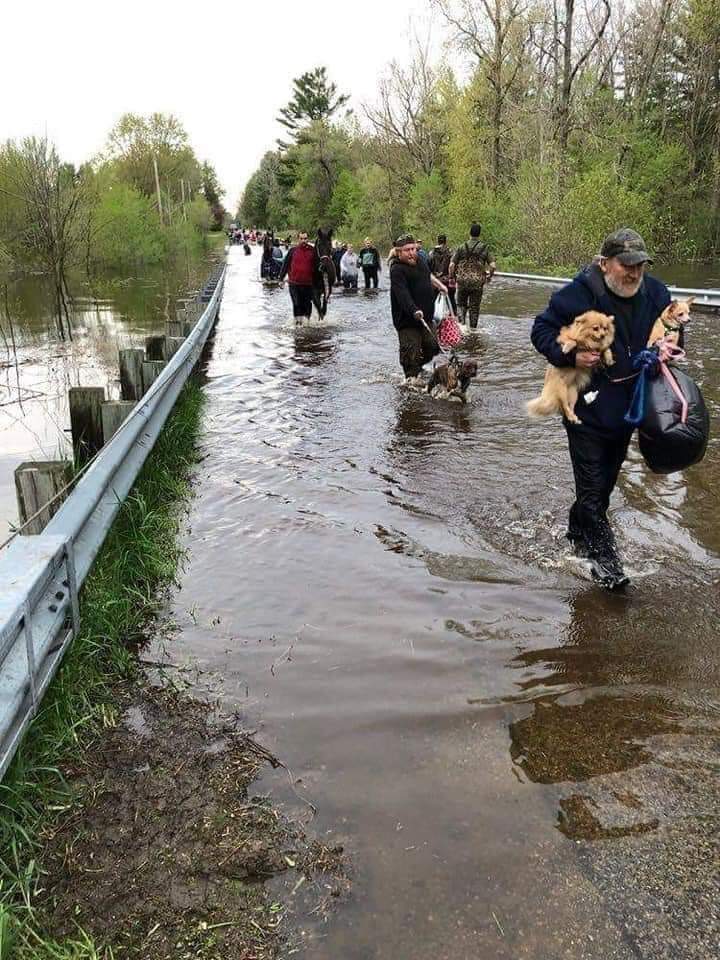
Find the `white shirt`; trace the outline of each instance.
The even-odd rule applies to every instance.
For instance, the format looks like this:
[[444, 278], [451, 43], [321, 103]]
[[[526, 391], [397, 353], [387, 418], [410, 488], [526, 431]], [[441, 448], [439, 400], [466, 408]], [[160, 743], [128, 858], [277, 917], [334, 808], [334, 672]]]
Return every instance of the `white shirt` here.
[[341, 276], [345, 275], [354, 276], [358, 274], [357, 259], [357, 254], [354, 252], [347, 251], [342, 257], [340, 262]]

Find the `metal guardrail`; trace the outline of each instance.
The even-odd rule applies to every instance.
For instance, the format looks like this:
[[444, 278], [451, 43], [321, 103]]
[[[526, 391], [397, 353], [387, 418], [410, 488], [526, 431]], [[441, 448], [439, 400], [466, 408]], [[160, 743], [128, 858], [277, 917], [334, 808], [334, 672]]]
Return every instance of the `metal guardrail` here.
[[[680, 299], [686, 299], [691, 296], [695, 298], [693, 307], [699, 309], [720, 310], [720, 290], [672, 286], [668, 286], [668, 290], [673, 297]], [[566, 278], [503, 272], [496, 272], [495, 277], [522, 282], [538, 283], [554, 287], [561, 287], [571, 282], [570, 278]]]
[[224, 267], [209, 301], [190, 334], [80, 480], [40, 535], [16, 537], [0, 554], [0, 779], [4, 774], [70, 642], [79, 630], [79, 591], [119, 509], [139, 473], [201, 352], [217, 317], [225, 278]]

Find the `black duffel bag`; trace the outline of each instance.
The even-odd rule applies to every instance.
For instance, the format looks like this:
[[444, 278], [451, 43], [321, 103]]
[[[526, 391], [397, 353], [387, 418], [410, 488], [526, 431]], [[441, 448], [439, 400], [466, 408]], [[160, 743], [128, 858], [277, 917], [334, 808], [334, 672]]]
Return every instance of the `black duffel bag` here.
[[[639, 448], [648, 466], [654, 473], [667, 474], [683, 470], [700, 461], [704, 457], [709, 437], [709, 414], [701, 390], [689, 376], [675, 366], [666, 366], [666, 375], [662, 372], [646, 382], [644, 414], [639, 426]], [[687, 404], [687, 415], [683, 421], [683, 404], [667, 377], [670, 376]]]

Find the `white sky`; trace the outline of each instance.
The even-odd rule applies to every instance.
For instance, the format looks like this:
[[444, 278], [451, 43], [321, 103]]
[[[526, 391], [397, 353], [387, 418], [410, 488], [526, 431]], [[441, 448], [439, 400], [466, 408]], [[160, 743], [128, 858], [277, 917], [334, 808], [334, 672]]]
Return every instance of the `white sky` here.
[[412, 30], [427, 38], [430, 0], [362, 0], [349, 6], [333, 0], [322, 5], [314, 0], [194, 0], [123, 0], [112, 4], [105, 0], [7, 0], [3, 7], [3, 49], [0, 58], [0, 140], [47, 133], [64, 159], [78, 164], [101, 150], [108, 132], [123, 113], [172, 112], [184, 123], [198, 157], [214, 164], [226, 193], [226, 203], [232, 213], [245, 182], [282, 130], [274, 118], [290, 97], [292, 79], [305, 71], [324, 64], [340, 90], [351, 94], [354, 103], [374, 98], [378, 76], [391, 58], [406, 59]]

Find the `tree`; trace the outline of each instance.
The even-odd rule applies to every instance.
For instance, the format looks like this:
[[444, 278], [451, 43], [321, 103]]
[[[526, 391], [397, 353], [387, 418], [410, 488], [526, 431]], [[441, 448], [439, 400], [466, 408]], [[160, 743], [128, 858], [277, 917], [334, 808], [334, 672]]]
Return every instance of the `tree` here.
[[187, 133], [178, 119], [172, 115], [155, 113], [146, 117], [130, 113], [123, 115], [108, 136], [104, 159], [113, 164], [119, 178], [133, 186], [146, 196], [156, 198], [159, 210], [162, 208], [166, 221], [170, 221], [184, 199], [188, 202], [202, 186], [202, 169], [190, 145]]
[[206, 201], [210, 208], [212, 216], [211, 229], [216, 230], [221, 230], [223, 226], [225, 217], [225, 209], [220, 200], [221, 189], [215, 169], [209, 162], [205, 161], [201, 167], [202, 184], [201, 189]]
[[[336, 84], [328, 81], [326, 67], [319, 67], [314, 70], [303, 74], [293, 80], [293, 96], [286, 106], [280, 110], [278, 120], [293, 136], [295, 141], [302, 128], [317, 121], [329, 122], [335, 113], [349, 101], [349, 95], [337, 93]], [[284, 148], [288, 145], [278, 140], [279, 145]]]
[[375, 134], [368, 145], [376, 162], [389, 170], [410, 188], [418, 175], [431, 175], [439, 160], [442, 146], [446, 136], [445, 105], [441, 100], [437, 75], [430, 65], [427, 49], [418, 44], [411, 63], [404, 69], [396, 60], [390, 64], [388, 72], [379, 83], [379, 102], [375, 105], [365, 105], [364, 112]]
[[507, 104], [524, 60], [524, 52], [527, 40], [527, 25], [523, 18], [528, 6], [524, 0], [439, 0], [434, 1], [453, 31], [453, 39], [473, 55], [491, 91], [492, 161], [492, 181], [496, 190], [501, 181], [503, 169], [503, 138], [505, 133]]
[[10, 170], [9, 191], [19, 201], [23, 209], [23, 232], [14, 239], [32, 254], [46, 269], [52, 280], [55, 299], [57, 329], [61, 338], [72, 337], [67, 300], [69, 296], [67, 272], [72, 260], [78, 257], [83, 244], [82, 230], [85, 220], [83, 213], [87, 198], [84, 180], [71, 165], [62, 163], [54, 146], [45, 138], [28, 137], [18, 146], [13, 143], [6, 144], [6, 169]]

